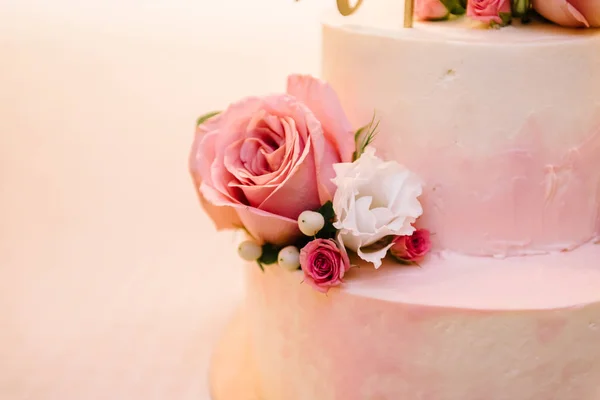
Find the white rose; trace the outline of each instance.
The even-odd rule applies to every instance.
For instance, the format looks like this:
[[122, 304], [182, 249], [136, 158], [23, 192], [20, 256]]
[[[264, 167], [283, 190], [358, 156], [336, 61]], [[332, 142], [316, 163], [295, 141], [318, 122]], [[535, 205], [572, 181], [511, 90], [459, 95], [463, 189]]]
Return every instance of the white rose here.
[[336, 176], [332, 181], [338, 186], [333, 199], [333, 206], [336, 216], [335, 227], [340, 230], [340, 234], [346, 247], [356, 252], [361, 259], [371, 263], [378, 269], [381, 265], [382, 261], [392, 244], [383, 247], [375, 246], [372, 250], [367, 247], [388, 236], [411, 235], [415, 229], [412, 224], [422, 215], [423, 210], [418, 198], [422, 193], [422, 184], [419, 178], [405, 167], [395, 161], [384, 161], [375, 156], [375, 150], [368, 147], [361, 157], [352, 163], [339, 163], [334, 165]]

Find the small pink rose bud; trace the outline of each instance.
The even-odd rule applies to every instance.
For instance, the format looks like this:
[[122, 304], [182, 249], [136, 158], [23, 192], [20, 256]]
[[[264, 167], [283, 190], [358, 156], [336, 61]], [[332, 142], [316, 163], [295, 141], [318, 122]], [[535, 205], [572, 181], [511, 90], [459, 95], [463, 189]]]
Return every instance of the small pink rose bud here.
[[418, 229], [410, 236], [399, 236], [394, 239], [393, 245], [390, 250], [390, 254], [397, 259], [401, 261], [406, 261], [410, 262], [417, 261], [423, 258], [431, 249], [430, 232], [425, 229]]
[[336, 286], [342, 283], [342, 279], [345, 273], [350, 267], [349, 259], [345, 248], [332, 239], [314, 239], [304, 246], [300, 252], [300, 264], [304, 274], [305, 282], [309, 283], [312, 287], [321, 292], [326, 293], [331, 287]]
[[415, 13], [416, 19], [424, 21], [430, 21], [446, 19], [449, 16], [450, 12], [441, 0], [416, 0], [415, 5]]

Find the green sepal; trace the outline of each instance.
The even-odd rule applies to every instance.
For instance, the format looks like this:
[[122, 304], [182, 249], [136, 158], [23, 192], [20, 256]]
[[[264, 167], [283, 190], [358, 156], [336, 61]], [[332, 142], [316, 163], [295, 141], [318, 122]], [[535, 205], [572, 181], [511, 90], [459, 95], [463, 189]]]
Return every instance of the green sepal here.
[[208, 113], [207, 113], [199, 117], [196, 122], [196, 127], [200, 126], [201, 125], [209, 119], [219, 114], [220, 114], [221, 111], [213, 111]]
[[331, 239], [336, 237], [337, 230], [334, 226], [335, 218], [335, 214], [332, 202], [328, 201], [316, 211], [324, 217], [325, 223], [322, 229], [317, 233], [316, 238], [323, 239]]
[[365, 150], [373, 141], [378, 133], [379, 123], [376, 119], [375, 112], [370, 122], [366, 125], [362, 127], [357, 130], [354, 136], [355, 146], [355, 151], [353, 154], [353, 161], [355, 161], [363, 154]]
[[512, 14], [513, 16], [518, 18], [522, 18], [526, 17], [529, 12], [531, 8], [531, 1], [529, 0], [512, 0]]
[[458, 15], [463, 15], [466, 11], [465, 9], [459, 0], [441, 0], [442, 3], [451, 14]]
[[461, 16], [465, 14], [466, 12], [466, 8], [464, 8], [461, 4], [457, 4], [457, 6], [449, 12], [454, 15]]
[[504, 12], [500, 12], [499, 15], [502, 21], [502, 22], [501, 26], [505, 26], [509, 25], [512, 21], [512, 13]]
[[497, 23], [496, 21], [491, 21], [490, 23], [490, 27], [493, 28], [499, 28], [504, 27], [511, 24], [512, 20], [512, 13], [507, 13], [503, 12], [498, 14], [501, 20], [501, 23]]

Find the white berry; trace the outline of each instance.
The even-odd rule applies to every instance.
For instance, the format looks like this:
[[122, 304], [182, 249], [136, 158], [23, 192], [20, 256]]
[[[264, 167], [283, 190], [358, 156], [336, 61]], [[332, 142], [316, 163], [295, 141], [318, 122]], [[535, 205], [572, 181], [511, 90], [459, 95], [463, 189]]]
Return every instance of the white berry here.
[[299, 251], [297, 247], [293, 246], [287, 246], [280, 250], [278, 257], [278, 262], [279, 266], [287, 270], [293, 271], [298, 269], [300, 265], [299, 256]]
[[262, 255], [262, 247], [258, 244], [252, 241], [248, 240], [241, 243], [238, 248], [238, 253], [241, 258], [247, 261], [255, 261], [259, 259]]
[[298, 218], [298, 225], [300, 230], [304, 235], [309, 236], [314, 236], [324, 227], [325, 223], [324, 217], [320, 213], [313, 211], [308, 210], [301, 213]]

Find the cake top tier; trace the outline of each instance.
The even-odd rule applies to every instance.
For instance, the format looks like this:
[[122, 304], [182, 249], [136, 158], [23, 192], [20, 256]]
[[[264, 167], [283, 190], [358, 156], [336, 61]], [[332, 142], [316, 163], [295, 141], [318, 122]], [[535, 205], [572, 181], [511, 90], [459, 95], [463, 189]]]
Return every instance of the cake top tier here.
[[[512, 27], [474, 32], [461, 38], [486, 35], [487, 41], [447, 40], [450, 29], [418, 23], [414, 29], [381, 30], [350, 26], [325, 25], [323, 47], [323, 76], [337, 92], [353, 124], [358, 125], [377, 110], [381, 132], [374, 144], [382, 158], [400, 161], [425, 180], [423, 225], [435, 232], [436, 248], [470, 255], [504, 257], [572, 250], [600, 235], [600, 97], [600, 31], [563, 29], [564, 34], [538, 41], [518, 42], [504, 39]], [[538, 29], [532, 26], [514, 31], [526, 35]]]

